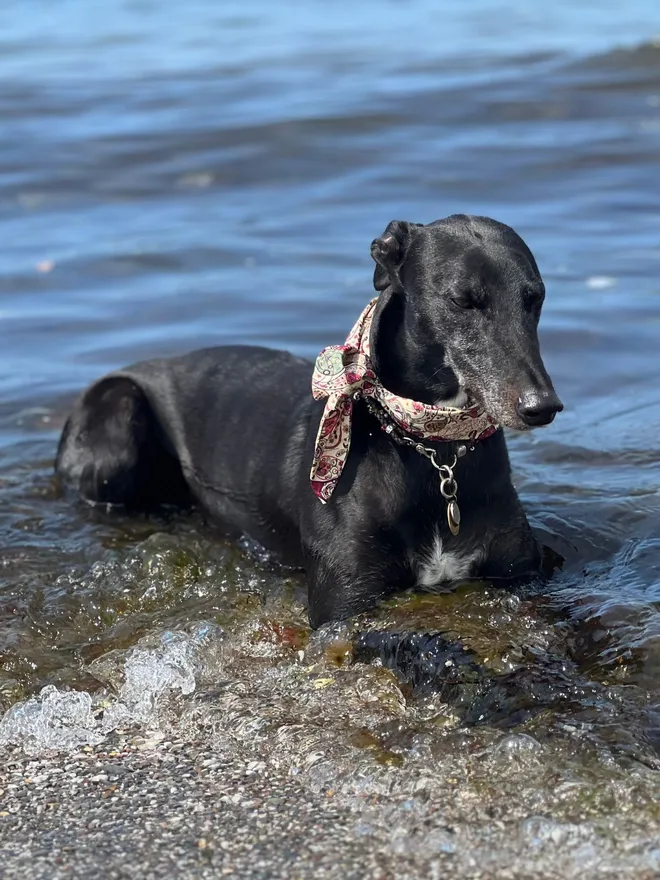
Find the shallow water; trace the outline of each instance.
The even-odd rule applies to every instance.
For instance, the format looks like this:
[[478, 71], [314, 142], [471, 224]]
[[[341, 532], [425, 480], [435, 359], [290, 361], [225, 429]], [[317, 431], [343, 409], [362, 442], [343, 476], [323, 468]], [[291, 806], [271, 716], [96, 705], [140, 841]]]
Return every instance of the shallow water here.
[[[253, 2], [239, 12], [217, 4], [86, 3], [84, 16], [76, 4], [35, 2], [4, 10], [1, 43], [0, 264], [0, 706], [5, 709], [49, 688], [0, 723], [0, 742], [34, 751], [98, 741], [117, 725], [132, 723], [204, 734], [250, 761], [278, 762], [315, 790], [330, 790], [356, 810], [356, 834], [432, 865], [442, 854], [459, 874], [510, 866], [565, 876], [659, 870], [660, 653], [660, 271], [660, 16], [653, 2], [586, 6], [488, 3], [444, 9], [428, 2], [389, 4], [274, 6]], [[511, 594], [488, 585], [465, 586], [452, 595], [397, 599], [366, 619], [309, 636], [300, 577], [276, 571], [253, 548], [228, 546], [193, 517], [129, 518], [91, 511], [60, 496], [50, 474], [57, 434], [75, 392], [103, 371], [142, 357], [230, 341], [279, 345], [311, 358], [324, 343], [341, 340], [370, 294], [369, 242], [395, 217], [423, 222], [457, 211], [487, 214], [514, 225], [533, 249], [549, 290], [542, 323], [543, 354], [567, 409], [549, 429], [509, 441], [517, 482], [534, 524], [567, 562], [549, 586]], [[448, 687], [432, 668], [422, 689], [376, 664], [350, 661], [357, 631], [429, 632], [462, 643], [474, 664]]]

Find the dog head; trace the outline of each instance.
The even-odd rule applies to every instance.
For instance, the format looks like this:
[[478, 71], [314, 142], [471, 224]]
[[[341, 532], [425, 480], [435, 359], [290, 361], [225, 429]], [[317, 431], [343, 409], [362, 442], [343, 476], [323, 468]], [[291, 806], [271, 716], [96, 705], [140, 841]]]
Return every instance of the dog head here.
[[371, 253], [377, 264], [373, 284], [380, 293], [372, 330], [372, 355], [380, 379], [392, 392], [427, 403], [463, 406], [471, 399], [478, 402], [503, 425], [520, 431], [548, 424], [563, 407], [542, 361], [537, 331], [545, 290], [537, 265], [528, 247], [510, 227], [485, 217], [454, 215], [427, 225], [393, 221], [371, 247]]

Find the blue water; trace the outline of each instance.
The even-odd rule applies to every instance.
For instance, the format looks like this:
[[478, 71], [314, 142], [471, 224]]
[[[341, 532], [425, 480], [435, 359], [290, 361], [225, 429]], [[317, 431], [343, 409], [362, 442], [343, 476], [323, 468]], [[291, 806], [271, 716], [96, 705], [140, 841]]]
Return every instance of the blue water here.
[[[451, 4], [417, 3], [307, 4], [107, 3], [52, 2], [13, 4], [2, 13], [0, 69], [3, 148], [0, 157], [0, 232], [2, 237], [0, 394], [16, 400], [73, 388], [127, 358], [234, 338], [286, 346], [310, 355], [333, 334], [339, 336], [369, 293], [368, 243], [394, 216], [425, 221], [459, 210], [490, 214], [515, 226], [528, 239], [552, 288], [544, 322], [547, 334], [568, 330], [572, 335], [608, 316], [584, 308], [589, 275], [616, 277], [618, 289], [606, 292], [605, 311], [618, 312], [625, 291], [627, 318], [653, 318], [657, 259], [658, 50], [651, 41], [660, 34], [660, 13], [653, 2], [617, 4]], [[639, 346], [624, 345], [626, 375], [641, 373]], [[583, 372], [591, 373], [592, 344], [579, 354]], [[35, 270], [45, 260], [56, 264], [49, 274]], [[573, 398], [592, 390], [579, 386]]]

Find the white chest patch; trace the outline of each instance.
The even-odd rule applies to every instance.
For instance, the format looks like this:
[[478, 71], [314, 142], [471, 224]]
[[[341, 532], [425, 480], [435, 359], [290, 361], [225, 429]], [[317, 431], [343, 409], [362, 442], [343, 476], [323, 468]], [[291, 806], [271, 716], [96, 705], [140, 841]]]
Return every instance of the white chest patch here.
[[459, 580], [469, 576], [481, 555], [480, 551], [462, 554], [443, 549], [443, 542], [440, 536], [436, 533], [431, 546], [426, 552], [417, 558], [417, 585], [428, 587], [445, 582]]

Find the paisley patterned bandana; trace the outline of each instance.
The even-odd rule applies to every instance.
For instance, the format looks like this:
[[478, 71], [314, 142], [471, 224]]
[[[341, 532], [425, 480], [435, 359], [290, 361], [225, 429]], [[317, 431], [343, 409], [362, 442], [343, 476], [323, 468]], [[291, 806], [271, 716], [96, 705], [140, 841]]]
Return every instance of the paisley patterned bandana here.
[[323, 349], [317, 358], [312, 380], [312, 392], [315, 399], [328, 398], [319, 427], [310, 474], [311, 486], [318, 498], [324, 503], [330, 498], [344, 467], [350, 449], [353, 396], [357, 391], [376, 400], [398, 427], [416, 439], [441, 442], [482, 440], [493, 434], [498, 427], [494, 419], [478, 406], [474, 405], [467, 409], [428, 405], [398, 396], [385, 389], [376, 376], [370, 356], [370, 333], [377, 297], [364, 310], [343, 345], [330, 346]]

